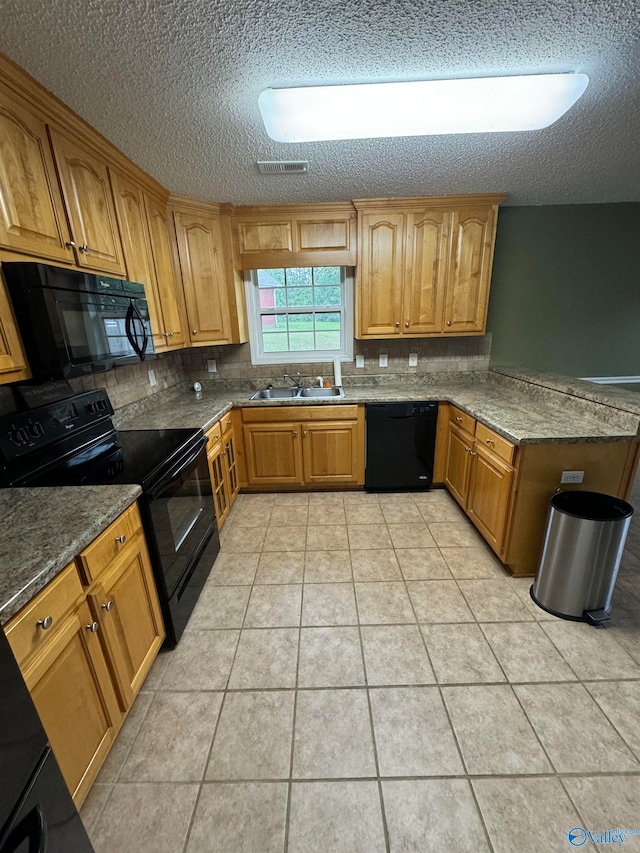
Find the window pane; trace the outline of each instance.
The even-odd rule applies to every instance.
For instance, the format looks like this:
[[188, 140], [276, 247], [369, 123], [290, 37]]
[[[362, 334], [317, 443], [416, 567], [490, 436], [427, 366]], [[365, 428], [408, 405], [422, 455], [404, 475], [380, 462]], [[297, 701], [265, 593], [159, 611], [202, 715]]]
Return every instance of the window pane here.
[[341, 288], [338, 286], [316, 286], [314, 289], [314, 306], [340, 306], [342, 301]]
[[314, 283], [317, 285], [340, 285], [341, 281], [341, 267], [316, 267], [314, 270]]
[[261, 287], [271, 287], [284, 286], [285, 282], [285, 269], [272, 269], [268, 270], [257, 270], [258, 286]]
[[263, 348], [264, 352], [280, 352], [284, 353], [289, 351], [289, 341], [287, 333], [263, 333]]
[[289, 331], [313, 331], [313, 314], [310, 313], [306, 314], [289, 314]]
[[286, 271], [286, 282], [288, 286], [311, 286], [313, 281], [312, 270], [311, 268], [288, 268]]
[[312, 331], [304, 332], [290, 332], [290, 351], [294, 352], [299, 351], [314, 350], [314, 335]]
[[313, 305], [312, 296], [313, 291], [311, 287], [288, 287], [287, 290], [288, 305], [292, 307], [310, 307]]
[[340, 330], [336, 331], [317, 331], [315, 337], [315, 348], [319, 350], [341, 350], [341, 339]]

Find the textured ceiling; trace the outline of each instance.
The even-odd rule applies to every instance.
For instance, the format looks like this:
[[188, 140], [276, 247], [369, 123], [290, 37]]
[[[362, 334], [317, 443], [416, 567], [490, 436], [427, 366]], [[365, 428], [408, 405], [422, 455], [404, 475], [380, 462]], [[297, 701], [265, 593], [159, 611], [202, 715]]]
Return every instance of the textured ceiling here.
[[[507, 191], [509, 204], [527, 205], [640, 200], [640, 4], [632, 0], [270, 0], [3, 0], [0, 48], [171, 191], [207, 200], [252, 203], [347, 200], [348, 198]], [[551, 128], [529, 133], [472, 135], [292, 144], [275, 143], [266, 136], [258, 111], [258, 96], [263, 88], [310, 84], [404, 80], [573, 70], [588, 73], [591, 83], [582, 99]], [[310, 173], [298, 176], [264, 176], [257, 174], [256, 159], [309, 159]]]

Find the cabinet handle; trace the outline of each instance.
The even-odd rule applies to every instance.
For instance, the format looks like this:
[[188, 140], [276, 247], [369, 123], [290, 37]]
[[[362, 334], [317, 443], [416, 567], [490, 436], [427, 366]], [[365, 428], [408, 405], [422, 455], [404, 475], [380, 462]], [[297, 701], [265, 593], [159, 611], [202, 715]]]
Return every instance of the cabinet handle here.
[[409, 322], [405, 322], [405, 327], [408, 328], [409, 328], [410, 324]]
[[447, 320], [446, 323], [447, 326], [451, 326], [452, 324], [450, 320]]
[[81, 252], [86, 253], [90, 251], [91, 251], [87, 244], [85, 243], [84, 243], [77, 248]]
[[471, 448], [466, 446], [464, 448], [465, 452], [471, 452]]
[[53, 622], [53, 617], [47, 616], [42, 619], [37, 621], [36, 625], [44, 630], [48, 629], [52, 626]]
[[455, 419], [455, 421], [459, 423], [462, 422], [462, 417], [460, 416], [456, 416]]
[[173, 336], [174, 338], [174, 332], [170, 332], [168, 336], [172, 338]]
[[294, 436], [297, 436], [298, 432], [297, 434], [297, 430], [294, 430], [293, 433]]
[[494, 444], [494, 441], [491, 439], [487, 438], [486, 441], [487, 444], [490, 445]]
[[192, 332], [192, 334], [196, 335], [198, 331], [197, 329], [193, 329]]
[[68, 248], [76, 248], [76, 243], [72, 240], [73, 241], [66, 242], [65, 245]]
[[93, 622], [87, 625], [86, 624], [86, 629], [95, 634], [98, 630], [99, 629], [99, 625], [97, 621], [93, 621]]
[[303, 432], [303, 436], [306, 436], [307, 435], [307, 431], [306, 428]]
[[470, 451], [470, 455], [472, 456], [476, 456], [477, 454], [477, 452]]
[[123, 544], [125, 543], [127, 538], [126, 535], [122, 534], [122, 535], [116, 537], [116, 542], [120, 543], [118, 544]]
[[106, 612], [110, 612], [113, 608], [113, 600], [110, 600], [100, 606], [104, 609]]
[[400, 324], [399, 322], [396, 322], [395, 325], [396, 328], [399, 328]]

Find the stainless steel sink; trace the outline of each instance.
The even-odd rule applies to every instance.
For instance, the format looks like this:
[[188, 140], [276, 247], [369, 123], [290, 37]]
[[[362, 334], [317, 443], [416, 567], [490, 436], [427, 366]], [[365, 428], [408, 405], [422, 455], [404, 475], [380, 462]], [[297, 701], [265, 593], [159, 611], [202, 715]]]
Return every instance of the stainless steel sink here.
[[271, 388], [259, 390], [250, 397], [251, 400], [268, 399], [289, 399], [297, 397], [299, 393], [299, 389], [296, 386], [291, 388]]
[[333, 386], [329, 388], [311, 387], [303, 387], [300, 391], [300, 397], [323, 398], [338, 398], [346, 396], [344, 390], [339, 387]]

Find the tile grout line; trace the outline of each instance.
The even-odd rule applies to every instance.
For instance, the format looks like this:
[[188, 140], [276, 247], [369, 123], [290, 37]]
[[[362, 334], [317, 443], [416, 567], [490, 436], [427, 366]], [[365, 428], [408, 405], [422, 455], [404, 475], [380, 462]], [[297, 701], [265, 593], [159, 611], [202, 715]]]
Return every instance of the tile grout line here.
[[306, 561], [303, 556], [303, 580], [300, 601], [297, 650], [296, 657], [296, 669], [294, 682], [293, 699], [293, 707], [289, 769], [289, 777], [287, 781], [287, 798], [285, 814], [284, 839], [284, 844], [283, 849], [284, 853], [288, 853], [291, 811], [291, 804], [293, 785], [293, 769], [295, 750], [298, 689], [302, 622], [302, 618], [304, 603], [304, 579], [306, 571]]

